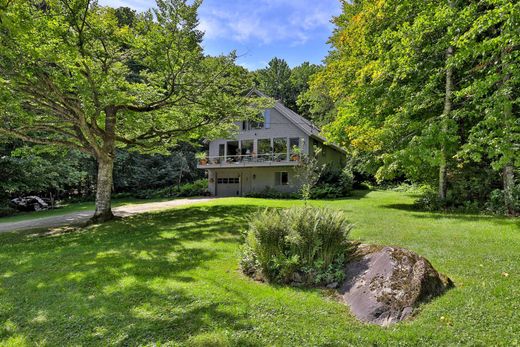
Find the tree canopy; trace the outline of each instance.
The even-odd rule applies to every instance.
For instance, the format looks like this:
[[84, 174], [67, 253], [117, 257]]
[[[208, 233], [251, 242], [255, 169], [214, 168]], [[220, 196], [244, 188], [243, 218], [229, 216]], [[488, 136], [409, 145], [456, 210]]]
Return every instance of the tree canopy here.
[[3, 0], [0, 16], [0, 114], [1, 122], [0, 133], [39, 144], [59, 144], [94, 156], [99, 164], [95, 220], [110, 219], [110, 193], [115, 147], [130, 147], [150, 152], [160, 151], [181, 141], [188, 141], [203, 134], [208, 137], [216, 136], [232, 129], [234, 120], [250, 118], [258, 113], [261, 102], [252, 103], [245, 96], [252, 84], [246, 70], [234, 64], [235, 55], [213, 57], [205, 56], [201, 44], [203, 33], [198, 30], [197, 12], [201, 1], [159, 0], [155, 9], [137, 14], [128, 9], [116, 9], [100, 6], [93, 0], [48, 0], [41, 2]]
[[259, 89], [268, 95], [280, 101], [290, 108], [296, 111], [307, 118], [311, 118], [310, 105], [304, 100], [300, 101], [299, 97], [305, 93], [309, 87], [309, 82], [313, 75], [320, 70], [320, 66], [306, 62], [291, 69], [285, 60], [275, 57], [269, 62], [267, 67], [253, 72]]
[[518, 114], [520, 74], [519, 69], [519, 4], [504, 0], [482, 1], [432, 1], [362, 0], [343, 3], [343, 13], [334, 19], [336, 27], [331, 42], [334, 48], [326, 59], [326, 67], [312, 79], [308, 95], [326, 94], [326, 98], [316, 100], [314, 108], [331, 109], [331, 121], [325, 128], [329, 137], [349, 148], [351, 155], [358, 161], [358, 169], [374, 174], [379, 181], [404, 177], [416, 182], [438, 183], [439, 187], [439, 198], [444, 200], [448, 184], [467, 170], [486, 164], [498, 171], [505, 170], [502, 176], [505, 190], [512, 184], [511, 177], [520, 164], [520, 127]]

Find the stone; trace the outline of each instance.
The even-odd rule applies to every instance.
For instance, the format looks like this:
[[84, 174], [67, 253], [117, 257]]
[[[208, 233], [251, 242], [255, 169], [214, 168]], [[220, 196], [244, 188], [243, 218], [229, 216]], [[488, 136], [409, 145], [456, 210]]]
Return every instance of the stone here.
[[420, 304], [428, 301], [435, 297], [440, 295], [453, 286], [453, 282], [447, 277], [437, 272], [428, 260], [413, 252], [404, 248], [367, 245], [360, 245], [351, 261], [347, 264], [345, 282], [341, 285], [339, 292], [343, 301], [349, 305], [352, 312], [359, 320], [384, 326], [399, 322], [413, 315], [414, 311]]
[[37, 196], [24, 196], [26, 197], [21, 197], [10, 200], [10, 205], [19, 210], [24, 211], [37, 211], [49, 209], [49, 205], [47, 201]]

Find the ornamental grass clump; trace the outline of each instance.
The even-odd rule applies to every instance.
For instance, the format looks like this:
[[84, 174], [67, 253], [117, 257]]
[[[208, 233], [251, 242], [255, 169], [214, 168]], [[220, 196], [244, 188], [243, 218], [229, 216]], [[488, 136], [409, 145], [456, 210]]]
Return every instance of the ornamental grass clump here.
[[280, 210], [276, 209], [268, 209], [255, 215], [250, 221], [245, 243], [242, 254], [241, 267], [244, 273], [257, 279], [277, 283], [286, 283], [316, 285], [329, 285], [339, 283], [344, 277], [344, 267], [348, 259], [350, 244], [348, 240], [348, 235], [352, 227], [348, 222], [343, 212], [324, 208], [306, 206]]

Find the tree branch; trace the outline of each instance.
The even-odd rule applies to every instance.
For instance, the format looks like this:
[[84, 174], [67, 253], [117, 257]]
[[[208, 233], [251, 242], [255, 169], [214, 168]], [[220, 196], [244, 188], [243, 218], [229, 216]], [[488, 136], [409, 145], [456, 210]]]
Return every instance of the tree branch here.
[[3, 133], [9, 136], [15, 137], [24, 141], [30, 142], [38, 144], [51, 145], [60, 145], [74, 148], [87, 154], [92, 155], [94, 154], [90, 149], [79, 145], [76, 143], [69, 141], [56, 139], [42, 138], [35, 138], [31, 136], [27, 135], [11, 129], [0, 128], [0, 133]]

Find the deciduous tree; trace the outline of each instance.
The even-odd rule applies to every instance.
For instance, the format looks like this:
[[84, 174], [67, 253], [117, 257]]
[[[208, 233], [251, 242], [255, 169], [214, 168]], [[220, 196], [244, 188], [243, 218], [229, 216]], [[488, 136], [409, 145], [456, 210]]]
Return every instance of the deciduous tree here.
[[172, 0], [157, 0], [157, 9], [139, 14], [100, 6], [93, 0], [70, 0], [20, 1], [0, 0], [0, 134], [40, 144], [57, 144], [79, 150], [95, 157], [98, 164], [95, 221], [104, 221], [111, 218], [111, 194], [114, 160], [116, 147], [130, 146], [149, 152], [156, 152], [182, 141], [205, 135], [210, 137], [232, 129], [233, 121], [257, 115], [262, 101], [256, 101], [254, 105], [244, 96], [249, 86], [246, 71], [234, 64], [235, 56], [208, 57], [204, 55], [201, 45], [203, 33], [198, 30], [197, 10], [202, 1]]

